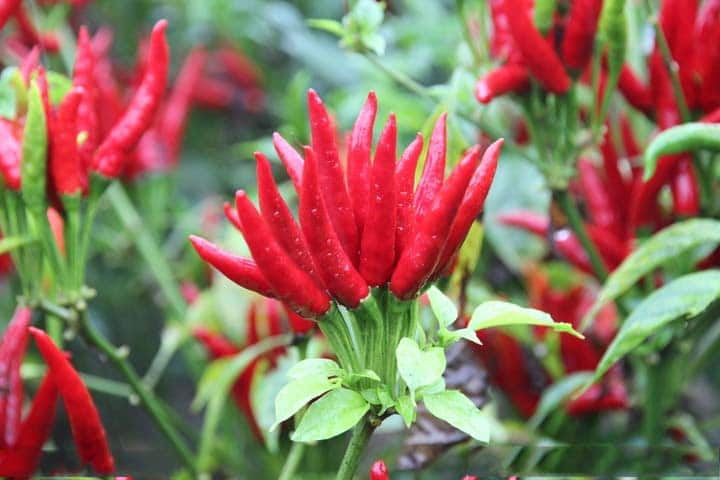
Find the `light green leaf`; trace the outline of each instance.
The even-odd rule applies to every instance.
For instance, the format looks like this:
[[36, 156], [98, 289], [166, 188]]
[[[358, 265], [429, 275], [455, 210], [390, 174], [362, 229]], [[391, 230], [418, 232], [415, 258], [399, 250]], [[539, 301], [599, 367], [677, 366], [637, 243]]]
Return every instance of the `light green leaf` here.
[[308, 358], [297, 363], [287, 373], [288, 378], [292, 379], [296, 379], [312, 375], [325, 375], [326, 377], [339, 376], [342, 372], [341, 367], [333, 360], [322, 358]]
[[292, 441], [305, 442], [312, 442], [331, 438], [345, 432], [359, 422], [370, 408], [368, 402], [358, 393], [348, 389], [341, 388], [329, 392], [311, 405], [304, 414], [300, 423], [291, 437]]
[[650, 273], [670, 259], [700, 245], [720, 242], [720, 221], [709, 219], [692, 219], [676, 223], [660, 231], [644, 243], [637, 249], [608, 277], [592, 307], [583, 319], [580, 330], [584, 331], [591, 325], [594, 317], [605, 304], [617, 298], [631, 287], [641, 278]]
[[544, 391], [537, 408], [534, 414], [528, 421], [529, 426], [536, 429], [550, 413], [566, 401], [571, 395], [585, 384], [592, 376], [592, 372], [578, 372], [567, 375], [556, 381], [546, 389]]
[[441, 345], [445, 348], [451, 344], [462, 338], [482, 346], [482, 343], [479, 339], [475, 330], [468, 328], [462, 328], [454, 330], [441, 329], [439, 332], [439, 338]]
[[488, 443], [490, 438], [490, 422], [486, 417], [485, 413], [477, 408], [470, 399], [457, 390], [447, 390], [442, 392], [425, 396], [423, 400], [425, 405], [430, 413], [436, 417], [446, 422], [477, 440], [484, 443]]
[[329, 19], [308, 19], [307, 23], [310, 27], [325, 31], [341, 37], [345, 34], [345, 29], [341, 23], [335, 20]]
[[3, 254], [20, 247], [37, 241], [31, 237], [24, 237], [14, 236], [12, 237], [5, 237], [0, 240], [0, 254]]
[[443, 348], [437, 347], [431, 347], [425, 351], [421, 350], [416, 342], [409, 338], [405, 337], [399, 342], [396, 352], [398, 371], [412, 393], [420, 387], [433, 384], [441, 378], [446, 366], [446, 361]]
[[353, 385], [361, 380], [369, 380], [377, 382], [381, 382], [380, 377], [374, 371], [369, 369], [366, 369], [359, 372], [355, 372], [347, 375], [344, 379], [348, 384]]
[[574, 330], [569, 323], [559, 322], [555, 322], [549, 314], [535, 309], [521, 307], [510, 303], [498, 301], [489, 301], [481, 304], [476, 308], [472, 315], [468, 328], [475, 330], [502, 326], [519, 325], [533, 325], [550, 327], [556, 331], [570, 334], [579, 338], [584, 338], [584, 336]]
[[455, 305], [450, 298], [449, 298], [435, 286], [432, 286], [427, 292], [430, 302], [431, 308], [441, 327], [447, 327], [453, 324], [456, 320], [458, 316], [458, 311]]
[[303, 377], [289, 383], [282, 388], [275, 399], [275, 421], [269, 430], [272, 431], [280, 424], [295, 414], [310, 401], [328, 391], [340, 387], [339, 381], [329, 380], [325, 374], [317, 374]]
[[14, 83], [13, 77], [18, 73], [18, 69], [15, 67], [6, 67], [0, 75], [0, 117], [11, 119], [14, 119], [17, 113], [17, 92]]
[[602, 376], [617, 361], [639, 345], [650, 336], [658, 332], [670, 322], [698, 315], [720, 296], [720, 270], [707, 270], [689, 274], [676, 279], [654, 292], [643, 300], [632, 312], [623, 324], [597, 366], [593, 379], [588, 382], [586, 388]]
[[409, 428], [411, 424], [415, 421], [416, 415], [416, 408], [410, 396], [406, 395], [401, 395], [395, 403], [395, 408], [398, 413], [403, 419], [405, 426]]

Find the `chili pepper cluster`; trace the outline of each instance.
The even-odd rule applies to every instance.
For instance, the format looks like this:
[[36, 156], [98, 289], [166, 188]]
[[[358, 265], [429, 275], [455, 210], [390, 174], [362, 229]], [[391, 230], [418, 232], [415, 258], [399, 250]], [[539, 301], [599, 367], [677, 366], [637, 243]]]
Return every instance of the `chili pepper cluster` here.
[[[114, 461], [109, 449], [105, 432], [93, 400], [79, 375], [66, 356], [44, 332], [31, 326], [32, 311], [24, 307], [19, 307], [4, 334], [0, 346], [0, 475], [4, 477], [29, 478], [37, 468], [44, 444], [52, 432], [58, 400], [62, 399], [70, 424], [80, 460], [102, 475], [114, 471]], [[22, 418], [24, 393], [20, 372], [20, 367], [27, 347], [29, 336], [33, 338], [40, 353], [48, 367], [48, 371], [42, 379], [26, 416]]]
[[375, 93], [370, 93], [350, 135], [345, 170], [339, 161], [338, 144], [329, 115], [318, 95], [311, 89], [308, 94], [312, 147], [304, 147], [304, 158], [279, 134], [274, 134], [274, 145], [299, 195], [299, 227], [278, 191], [267, 158], [261, 153], [256, 154], [260, 212], [255, 208], [244, 191], [236, 193], [236, 210], [226, 208], [229, 218], [242, 232], [253, 258], [236, 256], [199, 237], [190, 237], [193, 245], [202, 258], [236, 283], [263, 295], [277, 298], [305, 317], [320, 317], [329, 310], [331, 300], [354, 309], [368, 296], [370, 287], [387, 287], [397, 298], [407, 300], [416, 297], [425, 285], [437, 278], [449, 267], [472, 223], [480, 211], [495, 171], [502, 141], [496, 142], [486, 150], [481, 161], [479, 146], [469, 149], [448, 178], [444, 180], [446, 141], [446, 115], [440, 115], [432, 133], [420, 182], [414, 188], [414, 175], [424, 140], [419, 134], [396, 162], [396, 119], [391, 114], [380, 136], [372, 162], [371, 154], [373, 126], [377, 111]]

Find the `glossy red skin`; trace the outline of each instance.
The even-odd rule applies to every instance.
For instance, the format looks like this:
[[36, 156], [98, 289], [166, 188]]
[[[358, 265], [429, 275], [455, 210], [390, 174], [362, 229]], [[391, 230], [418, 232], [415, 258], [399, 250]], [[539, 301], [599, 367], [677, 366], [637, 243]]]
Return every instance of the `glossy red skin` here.
[[97, 96], [94, 71], [95, 67], [95, 60], [87, 27], [83, 26], [79, 29], [76, 55], [76, 59], [73, 71], [73, 86], [83, 88], [83, 94], [78, 107], [76, 122], [76, 128], [78, 132], [85, 132], [85, 139], [82, 144], [77, 146], [78, 153], [83, 175], [83, 190], [87, 190], [87, 172], [92, 162], [92, 158], [99, 143], [99, 121], [97, 111]]
[[151, 125], [162, 101], [166, 84], [169, 62], [169, 50], [165, 35], [167, 24], [166, 20], [161, 20], [154, 27], [151, 36], [148, 63], [143, 79], [126, 110], [100, 145], [93, 160], [93, 169], [106, 178], [115, 178], [120, 175], [127, 157], [135, 147], [143, 134]]
[[302, 174], [304, 161], [302, 157], [279, 133], [275, 132], [273, 135], [273, 145], [289, 176], [294, 185], [297, 192], [300, 192], [302, 188]]
[[378, 460], [371, 467], [369, 479], [372, 480], [389, 480], [389, 475], [388, 470], [383, 460]]
[[369, 197], [366, 201], [368, 207], [366, 224], [362, 234], [359, 272], [370, 286], [384, 286], [390, 278], [395, 261], [395, 240], [393, 236], [396, 230], [397, 207], [396, 182], [395, 176], [396, 160], [397, 129], [395, 115], [391, 113], [387, 123], [379, 139], [370, 176], [370, 188]]
[[413, 211], [414, 183], [417, 163], [423, 148], [423, 139], [422, 135], [418, 133], [415, 138], [406, 148], [397, 164], [395, 173], [396, 185], [396, 199], [397, 203], [396, 210], [395, 255], [396, 259], [401, 255], [409, 241], [414, 218]]
[[84, 172], [78, 155], [76, 119], [79, 105], [84, 93], [82, 89], [73, 88], [63, 99], [58, 108], [54, 119], [53, 134], [50, 139], [50, 173], [55, 191], [59, 196], [80, 194], [83, 189], [83, 183]]
[[20, 430], [23, 401], [23, 388], [20, 369], [28, 341], [28, 327], [31, 322], [32, 311], [27, 308], [17, 308], [0, 342], [0, 449], [12, 446], [17, 439]]
[[270, 228], [243, 191], [238, 191], [236, 195], [236, 206], [242, 228], [242, 232], [247, 244], [258, 267], [278, 298], [300, 313], [305, 316], [319, 316], [324, 314], [330, 307], [328, 296], [318, 287], [307, 273], [300, 269], [284, 250], [272, 233]]
[[54, 379], [64, 403], [65, 409], [69, 417], [74, 439], [81, 461], [90, 465], [99, 473], [111, 473], [114, 469], [114, 461], [108, 446], [105, 431], [102, 425], [99, 414], [87, 388], [78, 374], [64, 354], [43, 331], [30, 327], [30, 332]]
[[593, 53], [595, 38], [600, 12], [602, 8], [602, 0], [576, 0], [571, 3], [563, 37], [562, 47], [562, 58], [566, 66], [579, 72], [584, 70], [588, 65]]
[[262, 153], [255, 152], [259, 202], [262, 215], [274, 236], [286, 252], [302, 270], [309, 274], [319, 288], [324, 288], [322, 281], [321, 281], [304, 237], [289, 208], [278, 190], [274, 180], [269, 162]]
[[276, 295], [270, 285], [261, 272], [254, 260], [232, 254], [221, 249], [210, 242], [202, 238], [194, 236], [190, 236], [190, 241], [200, 257], [218, 270], [229, 279], [241, 286], [265, 296], [271, 297], [275, 297]]
[[436, 122], [429, 142], [422, 173], [419, 183], [414, 194], [413, 201], [415, 216], [416, 219], [423, 218], [432, 205], [441, 189], [445, 172], [447, 143], [447, 113], [442, 113]]
[[323, 282], [331, 296], [350, 308], [355, 308], [370, 293], [366, 282], [354, 267], [349, 257], [346, 253], [332, 224], [322, 197], [322, 187], [319, 182], [318, 173], [318, 164], [312, 149], [306, 146], [303, 174], [303, 183], [300, 195], [299, 214], [301, 226], [315, 263]]
[[347, 185], [360, 235], [363, 236], [363, 230], [368, 211], [369, 179], [370, 163], [373, 135], [373, 128], [377, 112], [377, 101], [375, 93], [371, 91], [353, 127], [348, 144], [347, 161]]
[[314, 90], [310, 89], [308, 93], [308, 104], [312, 142], [312, 148], [317, 157], [317, 166], [319, 189], [328, 216], [344, 250], [353, 265], [357, 265], [359, 256], [359, 238], [357, 226], [350, 198], [346, 189], [344, 173], [340, 162], [335, 132], [330, 118], [321, 99]]
[[521, 93], [526, 91], [530, 86], [530, 75], [528, 71], [524, 66], [517, 64], [506, 64], [490, 71], [480, 78], [475, 87], [475, 96], [480, 103], [488, 103], [497, 97], [509, 93]]

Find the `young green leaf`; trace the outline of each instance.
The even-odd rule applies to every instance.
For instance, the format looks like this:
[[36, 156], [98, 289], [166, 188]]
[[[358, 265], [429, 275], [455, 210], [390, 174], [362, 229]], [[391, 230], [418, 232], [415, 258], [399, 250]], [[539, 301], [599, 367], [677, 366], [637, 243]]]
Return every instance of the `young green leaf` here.
[[416, 415], [416, 408], [410, 396], [406, 395], [401, 395], [397, 400], [394, 405], [397, 412], [403, 419], [405, 426], [409, 428], [411, 424], [415, 421]]
[[454, 303], [441, 291], [436, 286], [432, 286], [427, 292], [430, 301], [430, 305], [433, 312], [438, 321], [441, 328], [447, 327], [453, 324], [456, 320], [458, 316], [458, 311]]
[[329, 392], [310, 406], [304, 414], [300, 423], [291, 437], [292, 441], [303, 442], [309, 442], [322, 440], [334, 437], [351, 428], [360, 421], [371, 407], [361, 394], [345, 388], [341, 388]]
[[433, 384], [441, 378], [446, 366], [446, 361], [443, 348], [437, 347], [431, 347], [424, 351], [420, 349], [417, 343], [413, 340], [406, 337], [399, 342], [396, 352], [398, 371], [412, 393], [420, 387]]
[[322, 358], [308, 358], [297, 363], [287, 373], [288, 378], [292, 379], [296, 379], [312, 375], [325, 375], [326, 377], [339, 376], [342, 372], [341, 367], [333, 360]]
[[295, 380], [289, 383], [282, 388], [275, 399], [275, 421], [269, 430], [272, 431], [280, 424], [295, 414], [310, 401], [330, 390], [340, 387], [339, 382], [328, 379], [326, 375], [322, 374], [316, 374], [303, 377]]
[[615, 299], [631, 287], [641, 278], [653, 271], [660, 265], [672, 258], [700, 245], [720, 242], [720, 221], [708, 219], [692, 219], [676, 223], [664, 229], [649, 239], [630, 255], [608, 278], [601, 290], [595, 302], [582, 321], [580, 329], [582, 332], [591, 326], [594, 317], [605, 304]]
[[442, 329], [438, 332], [440, 343], [444, 348], [461, 339], [464, 339], [482, 346], [482, 343], [477, 336], [476, 331], [470, 328], [460, 328], [462, 329], [452, 330]]
[[436, 417], [446, 422], [477, 440], [484, 443], [488, 443], [490, 438], [490, 421], [486, 418], [486, 414], [475, 406], [472, 401], [458, 390], [447, 390], [442, 392], [433, 394], [426, 395], [423, 399], [425, 405], [430, 413]]
[[483, 303], [476, 308], [472, 315], [468, 328], [476, 331], [482, 329], [502, 326], [517, 325], [533, 325], [550, 327], [556, 331], [570, 334], [579, 338], [584, 338], [584, 336], [574, 330], [569, 323], [559, 322], [555, 322], [549, 314], [535, 309], [521, 307], [510, 303], [498, 301], [489, 301]]

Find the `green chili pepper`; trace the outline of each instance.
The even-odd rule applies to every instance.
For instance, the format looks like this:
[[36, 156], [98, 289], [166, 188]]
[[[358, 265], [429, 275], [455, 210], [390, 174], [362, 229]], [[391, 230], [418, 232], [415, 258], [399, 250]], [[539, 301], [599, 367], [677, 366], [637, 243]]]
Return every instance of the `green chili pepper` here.
[[47, 138], [46, 119], [40, 91], [36, 80], [32, 80], [28, 95], [28, 111], [23, 135], [21, 175], [22, 180], [21, 185], [22, 197], [29, 211], [43, 213], [46, 207], [46, 166]]
[[644, 157], [644, 180], [649, 179], [654, 173], [657, 163], [657, 159], [662, 156], [705, 149], [715, 151], [720, 151], [720, 124], [688, 123], [665, 130], [655, 137], [646, 150]]

